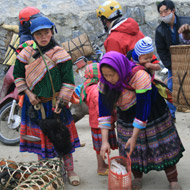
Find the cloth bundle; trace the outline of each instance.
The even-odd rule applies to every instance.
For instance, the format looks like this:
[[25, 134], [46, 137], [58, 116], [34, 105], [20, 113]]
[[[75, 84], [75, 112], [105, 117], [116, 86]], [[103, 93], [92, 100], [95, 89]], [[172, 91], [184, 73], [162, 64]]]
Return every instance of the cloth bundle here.
[[119, 175], [123, 175], [127, 174], [127, 171], [125, 167], [117, 162], [116, 160], [112, 160], [111, 163], [111, 168], [110, 166], [111, 171], [112, 171], [117, 174]]

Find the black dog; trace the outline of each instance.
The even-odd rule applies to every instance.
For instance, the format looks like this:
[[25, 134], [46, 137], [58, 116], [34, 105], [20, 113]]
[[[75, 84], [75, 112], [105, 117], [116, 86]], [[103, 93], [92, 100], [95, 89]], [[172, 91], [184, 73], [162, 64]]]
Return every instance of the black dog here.
[[61, 157], [62, 157], [70, 152], [72, 148], [72, 145], [70, 139], [70, 133], [68, 128], [60, 121], [59, 116], [60, 118], [59, 114], [55, 114], [54, 112], [53, 118], [44, 119], [40, 120], [37, 120], [37, 113], [35, 109], [34, 111], [33, 105], [29, 110], [29, 114], [31, 119], [37, 123], [40, 127], [43, 133], [47, 136], [54, 146], [55, 149], [60, 158]]
[[72, 145], [70, 139], [70, 133], [68, 128], [62, 123], [61, 123], [59, 119], [45, 119], [39, 121], [39, 125], [44, 134], [47, 136], [54, 146], [55, 149], [59, 156], [61, 157], [67, 154], [71, 151], [72, 147]]

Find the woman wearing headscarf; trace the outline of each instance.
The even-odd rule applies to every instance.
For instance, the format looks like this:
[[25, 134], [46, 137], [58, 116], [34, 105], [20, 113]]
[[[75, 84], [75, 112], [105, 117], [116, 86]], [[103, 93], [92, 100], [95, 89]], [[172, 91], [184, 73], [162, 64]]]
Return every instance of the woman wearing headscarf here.
[[101, 76], [99, 86], [99, 126], [102, 130], [102, 141], [101, 154], [105, 159], [105, 154], [106, 152], [110, 153], [110, 146], [108, 140], [108, 132], [111, 127], [110, 122], [110, 115], [115, 106], [117, 109], [117, 131], [119, 151], [120, 155], [126, 157], [128, 150], [132, 163], [132, 171], [134, 176], [133, 187], [135, 189], [140, 189], [142, 185], [142, 179], [143, 173], [147, 173], [151, 170], [159, 171], [164, 170], [170, 185], [170, 190], [174, 187], [179, 187], [176, 189], [181, 189], [177, 181], [177, 172], [176, 165], [177, 163], [183, 155], [184, 148], [179, 137], [175, 126], [171, 119], [171, 116], [164, 98], [159, 94], [157, 89], [151, 82], [151, 77], [144, 69], [138, 70], [134, 73], [135, 63], [131, 62], [123, 55], [117, 52], [112, 51], [105, 54], [100, 63], [100, 68]]

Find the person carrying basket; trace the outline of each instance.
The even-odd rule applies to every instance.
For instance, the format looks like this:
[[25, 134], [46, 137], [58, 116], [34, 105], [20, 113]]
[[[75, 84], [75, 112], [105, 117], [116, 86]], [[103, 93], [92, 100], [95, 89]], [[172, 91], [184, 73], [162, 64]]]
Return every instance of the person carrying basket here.
[[157, 89], [151, 81], [152, 81], [150, 74], [143, 69], [137, 71], [133, 73], [136, 64], [130, 61], [121, 53], [110, 51], [104, 55], [100, 63], [100, 68], [101, 76], [99, 86], [99, 126], [102, 130], [102, 141], [101, 154], [105, 159], [105, 154], [106, 152], [110, 153], [110, 146], [108, 140], [108, 132], [111, 127], [110, 121], [112, 110], [117, 106], [117, 132], [119, 152], [120, 156], [127, 157], [127, 153], [128, 151], [131, 158], [131, 168], [134, 176], [133, 189], [141, 189], [143, 173], [147, 173], [152, 170], [160, 171], [164, 170], [170, 185], [170, 190], [177, 189], [181, 189], [181, 188], [177, 181], [177, 172], [176, 165], [183, 155], [184, 148], [180, 139], [166, 103], [163, 97], [159, 94]]

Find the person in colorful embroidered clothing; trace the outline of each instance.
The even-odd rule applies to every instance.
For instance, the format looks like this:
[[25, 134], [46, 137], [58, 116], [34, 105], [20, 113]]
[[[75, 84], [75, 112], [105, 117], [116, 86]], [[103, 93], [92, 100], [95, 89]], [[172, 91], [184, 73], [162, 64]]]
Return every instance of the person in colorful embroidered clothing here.
[[[45, 136], [39, 126], [31, 117], [29, 113], [30, 108], [40, 103], [42, 104], [45, 110], [46, 118], [51, 118], [53, 114], [53, 99], [54, 94], [57, 96], [56, 111], [60, 114], [60, 119], [69, 130], [70, 132], [70, 138], [72, 145], [72, 149], [70, 153], [63, 156], [63, 158], [69, 181], [73, 185], [79, 185], [80, 181], [74, 170], [72, 153], [74, 152], [76, 148], [80, 146], [80, 143], [75, 125], [69, 109], [68, 104], [72, 97], [75, 88], [73, 75], [71, 58], [67, 52], [57, 44], [53, 37], [55, 26], [47, 17], [39, 17], [32, 20], [31, 23], [30, 30], [35, 40], [27, 44], [26, 41], [26, 47], [18, 54], [13, 73], [15, 81], [15, 84], [20, 94], [25, 94], [22, 110], [21, 126], [20, 133], [20, 152], [28, 152], [37, 154], [39, 160], [43, 158], [52, 158], [58, 156], [53, 145], [50, 141], [47, 136]], [[39, 137], [42, 140], [35, 142], [22, 138], [26, 135]], [[60, 100], [65, 101], [65, 106], [58, 112], [57, 107]], [[37, 115], [37, 119], [41, 119], [41, 114], [38, 110]], [[42, 61], [45, 56], [47, 61]], [[40, 49], [44, 57], [41, 56]], [[52, 79], [52, 84], [50, 80], [50, 75]], [[55, 92], [53, 93], [53, 86]]]
[[[84, 101], [87, 105], [89, 110], [89, 122], [91, 129], [93, 145], [93, 147], [96, 152], [98, 166], [97, 171], [98, 175], [102, 175], [103, 176], [108, 175], [108, 167], [104, 160], [100, 154], [100, 150], [102, 143], [101, 129], [99, 128], [98, 127], [98, 118], [99, 114], [98, 107], [98, 82], [100, 77], [99, 64], [100, 63], [93, 63], [89, 65], [88, 64], [85, 70], [85, 76], [84, 76], [86, 79], [81, 88], [80, 98], [80, 102]], [[116, 119], [112, 116], [112, 127], [109, 131], [109, 142], [112, 150], [117, 149], [117, 143], [115, 131], [114, 127], [115, 127], [114, 123]]]
[[[165, 101], [158, 92], [156, 87], [151, 82], [151, 76], [144, 70], [139, 70], [133, 76], [133, 70], [135, 63], [131, 62], [122, 54], [112, 51], [105, 54], [100, 62], [100, 68], [101, 76], [99, 86], [99, 126], [102, 130], [102, 141], [101, 154], [105, 159], [105, 154], [106, 152], [110, 153], [110, 146], [108, 140], [108, 131], [111, 127], [110, 120], [110, 114], [114, 106], [117, 105], [117, 131], [119, 152], [121, 156], [126, 156], [128, 150], [132, 163], [132, 171], [134, 176], [133, 185], [133, 189], [140, 189], [142, 185], [142, 179], [143, 173], [147, 173], [151, 170], [159, 171], [164, 170], [170, 185], [170, 189], [175, 186], [179, 185], [177, 181], [177, 172], [176, 165], [177, 163], [183, 155], [184, 148], [179, 137]], [[132, 90], [128, 88], [132, 86]]]

